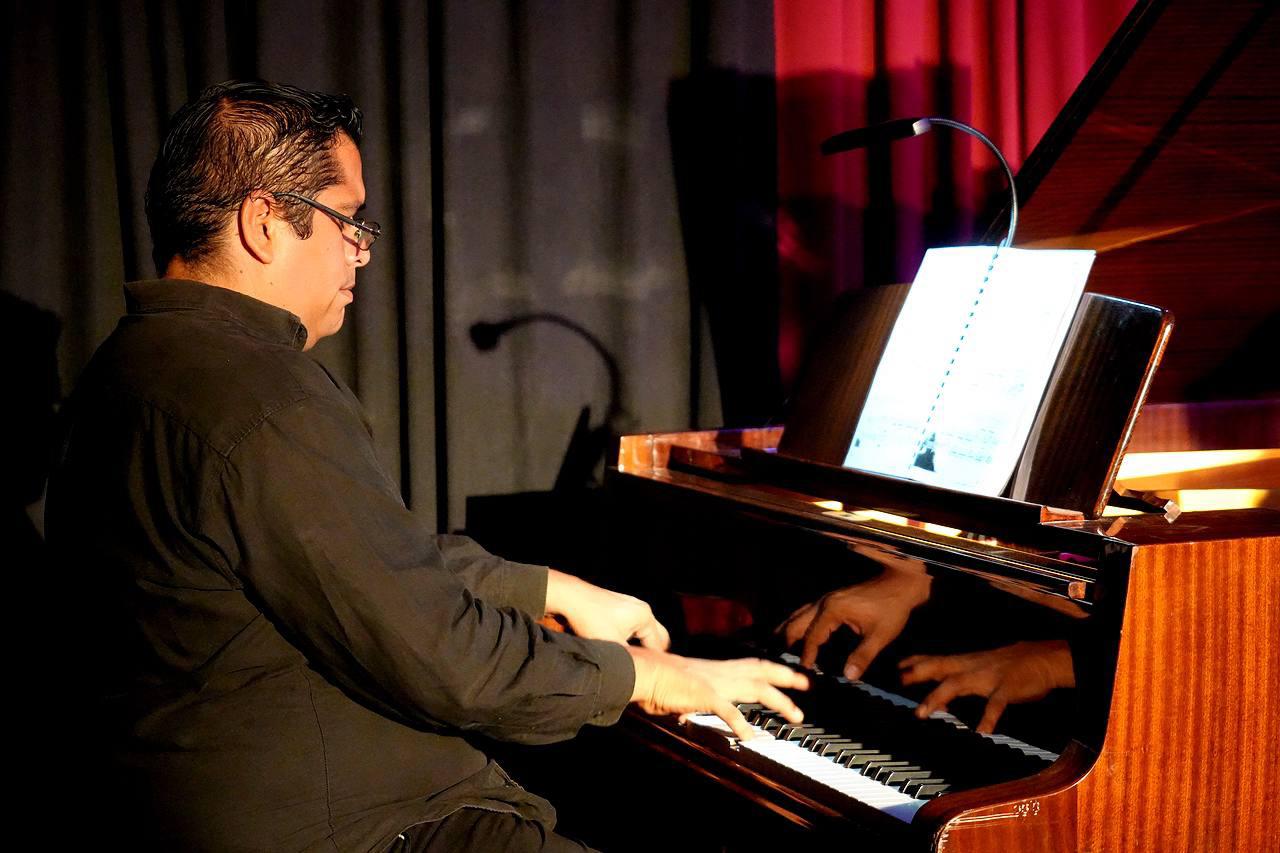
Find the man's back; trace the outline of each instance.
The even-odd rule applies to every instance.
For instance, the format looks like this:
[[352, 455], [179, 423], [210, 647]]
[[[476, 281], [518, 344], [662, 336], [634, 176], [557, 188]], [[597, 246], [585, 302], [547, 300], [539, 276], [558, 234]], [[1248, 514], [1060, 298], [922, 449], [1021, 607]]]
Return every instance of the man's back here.
[[[297, 612], [281, 614], [244, 582], [246, 573], [263, 587], [281, 587], [304, 576], [279, 563], [306, 556], [290, 541], [254, 543], [253, 538], [295, 535], [272, 517], [282, 501], [310, 507], [317, 533], [353, 519], [328, 515], [322, 490], [340, 481], [324, 471], [334, 465], [389, 507], [400, 505], [393, 486], [377, 466], [354, 397], [297, 347], [300, 326], [283, 311], [207, 285], [169, 281], [131, 285], [132, 311], [87, 368], [73, 401], [67, 453], [50, 490], [49, 535], [91, 608], [93, 672], [116, 768], [122, 771], [131, 822], [155, 839], [203, 837], [211, 847], [324, 845], [332, 838], [342, 850], [368, 847], [414, 820], [428, 819], [451, 804], [424, 806], [425, 799], [476, 776], [470, 789], [503, 784], [482, 755], [456, 736], [430, 732], [420, 719], [407, 726], [395, 696], [357, 682], [378, 660], [338, 674], [325, 662], [324, 635], [361, 629], [358, 614], [307, 613], [319, 600], [341, 609], [340, 590], [297, 590]], [[342, 530], [378, 540], [377, 548], [443, 571], [440, 556], [412, 526], [389, 522], [376, 531]], [[306, 637], [306, 619], [335, 626]], [[350, 441], [335, 447], [334, 433], [346, 432]]]

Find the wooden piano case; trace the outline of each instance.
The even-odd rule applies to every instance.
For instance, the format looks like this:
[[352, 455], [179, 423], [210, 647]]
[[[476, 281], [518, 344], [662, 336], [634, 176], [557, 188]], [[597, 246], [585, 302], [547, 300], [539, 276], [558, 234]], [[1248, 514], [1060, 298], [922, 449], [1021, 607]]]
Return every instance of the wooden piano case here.
[[[698, 529], [723, 545], [734, 530], [793, 527], [826, 541], [869, 542], [922, 558], [936, 572], [964, 571], [1089, 608], [1090, 634], [1074, 648], [1096, 658], [1077, 668], [1080, 679], [1060, 758], [1034, 776], [942, 795], [921, 808], [909, 825], [895, 827], [880, 814], [813, 793], [814, 788], [733, 766], [732, 758], [697, 739], [633, 719], [631, 730], [748, 798], [817, 833], [809, 839], [818, 848], [843, 835], [871, 848], [935, 850], [1268, 850], [1280, 835], [1280, 766], [1275, 739], [1280, 721], [1280, 515], [1266, 508], [1187, 512], [1171, 523], [1162, 513], [1038, 522], [1015, 534], [1013, 517], [996, 513], [974, 521], [971, 539], [933, 536], [924, 520], [834, 510], [835, 502], [752, 478], [751, 465], [740, 466], [741, 449], [775, 445], [779, 429], [625, 437], [610, 485], [621, 517], [631, 520], [619, 534], [650, 572], [631, 588], [660, 602], [671, 589], [714, 601], [739, 615], [722, 621], [731, 633], [769, 598], [786, 599], [800, 572], [822, 572], [815, 566], [781, 566], [762, 596], [748, 587], [762, 586], [744, 552], [771, 549], [760, 540], [736, 551], [729, 566], [708, 547], [680, 566], [700, 563], [703, 577], [680, 576], [685, 568], [656, 569], [653, 556], [666, 546], [639, 547], [639, 537], [685, 549]], [[1079, 572], [1066, 578], [1058, 561], [1037, 558], [1053, 552], [1080, 557]], [[689, 617], [668, 600], [665, 617], [682, 634]], [[740, 529], [721, 523], [725, 514], [749, 520]], [[664, 516], [685, 519], [674, 526], [656, 520]], [[1034, 546], [1019, 555], [1014, 538]], [[803, 553], [792, 535], [784, 549]]]

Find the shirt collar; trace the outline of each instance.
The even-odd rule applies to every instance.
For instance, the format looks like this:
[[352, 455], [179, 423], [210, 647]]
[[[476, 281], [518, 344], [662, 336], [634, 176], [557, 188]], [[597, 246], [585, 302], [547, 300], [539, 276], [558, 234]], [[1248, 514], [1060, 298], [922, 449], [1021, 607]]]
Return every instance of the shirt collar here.
[[256, 337], [301, 350], [307, 341], [307, 332], [300, 319], [291, 312], [229, 289], [194, 281], [175, 279], [160, 279], [132, 282], [125, 285], [126, 308], [130, 314], [154, 314], [172, 311], [195, 311], [208, 313], [235, 322]]

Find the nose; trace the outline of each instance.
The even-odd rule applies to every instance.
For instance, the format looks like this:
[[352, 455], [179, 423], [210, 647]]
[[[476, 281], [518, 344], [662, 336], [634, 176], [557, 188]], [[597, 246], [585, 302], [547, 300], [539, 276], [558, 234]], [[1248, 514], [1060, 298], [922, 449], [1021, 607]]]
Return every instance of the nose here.
[[354, 264], [357, 268], [365, 266], [369, 263], [371, 254], [371, 249], [360, 249], [357, 245], [354, 260]]

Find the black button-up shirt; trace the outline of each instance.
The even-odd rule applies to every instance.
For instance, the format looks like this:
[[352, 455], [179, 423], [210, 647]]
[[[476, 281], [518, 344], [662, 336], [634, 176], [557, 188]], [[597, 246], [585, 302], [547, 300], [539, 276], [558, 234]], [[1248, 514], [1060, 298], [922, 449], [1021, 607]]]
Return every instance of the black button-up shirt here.
[[548, 818], [546, 804], [515, 786], [459, 732], [534, 743], [569, 737], [584, 723], [611, 724], [629, 700], [635, 671], [621, 645], [552, 634], [536, 624], [545, 604], [546, 569], [501, 561], [464, 538], [431, 535], [414, 520], [378, 461], [359, 404], [347, 388], [301, 349], [307, 333], [294, 315], [227, 289], [166, 279], [128, 285], [128, 314], [91, 360], [72, 398], [67, 444], [49, 490], [47, 534], [70, 579], [92, 604], [84, 659], [103, 706], [99, 709], [130, 831], [146, 841], [186, 849], [380, 849], [402, 828], [470, 804]]

